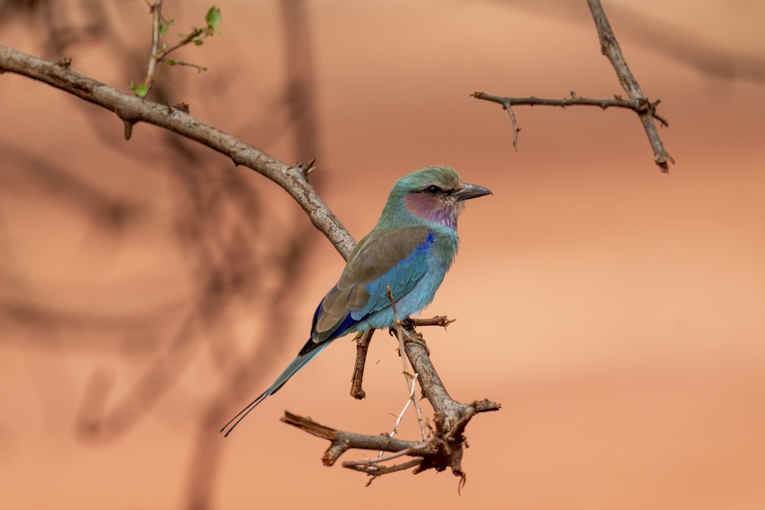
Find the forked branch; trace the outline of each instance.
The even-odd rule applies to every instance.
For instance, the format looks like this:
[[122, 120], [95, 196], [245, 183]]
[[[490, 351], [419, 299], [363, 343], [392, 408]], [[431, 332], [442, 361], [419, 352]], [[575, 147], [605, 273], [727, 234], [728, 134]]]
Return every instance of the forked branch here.
[[603, 54], [608, 57], [622, 86], [629, 96], [629, 99], [624, 99], [617, 95], [612, 99], [582, 98], [571, 91], [571, 98], [555, 99], [544, 99], [533, 97], [513, 98], [478, 92], [471, 94], [475, 98], [501, 104], [510, 116], [513, 127], [513, 145], [516, 151], [519, 128], [512, 105], [535, 105], [567, 107], [581, 105], [598, 106], [604, 109], [611, 107], [627, 108], [636, 112], [642, 123], [654, 153], [655, 162], [664, 173], [668, 172], [668, 162], [674, 163], [672, 157], [667, 153], [659, 136], [654, 120], [658, 120], [663, 126], [668, 127], [668, 122], [655, 112], [660, 100], [652, 102], [645, 98], [636, 80], [627, 65], [599, 0], [587, 0], [597, 28]]

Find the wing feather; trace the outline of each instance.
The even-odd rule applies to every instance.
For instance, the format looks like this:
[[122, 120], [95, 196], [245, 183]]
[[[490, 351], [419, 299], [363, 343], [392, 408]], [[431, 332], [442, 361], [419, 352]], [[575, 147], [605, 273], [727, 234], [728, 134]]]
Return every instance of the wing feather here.
[[[388, 231], [374, 230], [361, 241], [352, 252], [345, 269], [338, 282], [326, 296], [319, 307], [311, 336], [314, 342], [319, 343], [336, 337], [343, 333], [339, 328], [348, 329], [368, 315], [389, 306], [389, 301], [385, 294], [389, 285], [396, 301], [407, 294], [425, 273], [427, 269], [427, 252], [433, 240], [430, 228], [423, 226], [418, 226]], [[349, 314], [353, 323], [348, 323]]]

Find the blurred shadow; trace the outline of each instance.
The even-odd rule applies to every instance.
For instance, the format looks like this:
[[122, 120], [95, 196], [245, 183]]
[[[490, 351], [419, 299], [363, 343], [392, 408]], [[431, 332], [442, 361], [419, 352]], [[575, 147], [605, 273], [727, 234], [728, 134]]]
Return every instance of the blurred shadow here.
[[[183, 391], [178, 380], [202, 357], [208, 357], [219, 378], [208, 385], [216, 389], [200, 403], [199, 425], [187, 483], [186, 507], [198, 509], [209, 507], [224, 443], [217, 430], [252, 396], [264, 370], [286, 345], [279, 340], [291, 317], [291, 306], [300, 288], [306, 256], [317, 236], [302, 210], [276, 219], [261, 191], [275, 186], [245, 169], [234, 169], [217, 155], [173, 133], [160, 132], [146, 143], [120, 143], [103, 127], [108, 116], [85, 105], [80, 109], [104, 143], [138, 162], [133, 170], [163, 174], [171, 206], [165, 213], [139, 206], [142, 189], [121, 189], [118, 197], [97, 183], [88, 169], [70, 169], [26, 147], [0, 146], [4, 164], [0, 171], [0, 183], [5, 191], [45, 200], [60, 213], [98, 226], [80, 248], [87, 252], [96, 243], [125, 246], [131, 240], [130, 233], [148, 223], [170, 225], [171, 240], [183, 266], [182, 297], [148, 307], [143, 312], [106, 310], [97, 301], [84, 307], [61, 303], [49, 295], [45, 284], [25, 273], [14, 256], [13, 242], [0, 217], [0, 280], [7, 282], [0, 294], [0, 322], [27, 349], [74, 349], [102, 356], [84, 389], [75, 424], [76, 436], [85, 444], [106, 445], [125, 435], [171, 391]], [[23, 19], [29, 27], [38, 26], [38, 43], [47, 57], [76, 56], [88, 43], [99, 42], [115, 48], [114, 61], [119, 63], [124, 82], [145, 72], [148, 44], [134, 50], [122, 37], [114, 16], [98, 1], [7, 0], [0, 2], [0, 20]], [[295, 155], [303, 162], [319, 156], [309, 25], [305, 2], [298, 0], [281, 1], [287, 75], [282, 98], [263, 98], [279, 121], [267, 129], [274, 141], [288, 133], [294, 136]], [[243, 339], [235, 332], [232, 308], [244, 307], [256, 322], [264, 325], [257, 339]], [[152, 91], [152, 99], [163, 102], [176, 93], [171, 80], [160, 80]], [[124, 19], [131, 19], [146, 7], [139, 1], [129, 6], [117, 0], [110, 8], [130, 12]], [[125, 370], [111, 366], [116, 354], [117, 364], [129, 366], [141, 373], [135, 379], [125, 380]], [[69, 370], [62, 356], [56, 356], [63, 375]], [[262, 123], [248, 125], [248, 130], [264, 130]], [[68, 292], [78, 293], [77, 283], [69, 283]], [[146, 287], [148, 299], [158, 287]], [[30, 374], [51, 381], [50, 374]], [[319, 187], [320, 181], [312, 175], [312, 186]], [[43, 406], [56, 398], [42, 397]], [[89, 13], [84, 18], [75, 14], [83, 10]]]

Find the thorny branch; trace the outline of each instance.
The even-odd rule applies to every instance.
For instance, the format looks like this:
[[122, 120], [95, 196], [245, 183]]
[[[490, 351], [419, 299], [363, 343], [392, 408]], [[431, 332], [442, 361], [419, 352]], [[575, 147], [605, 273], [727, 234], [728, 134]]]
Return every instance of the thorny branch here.
[[[46, 83], [113, 112], [123, 121], [127, 140], [134, 124], [143, 122], [156, 125], [195, 141], [227, 156], [237, 165], [243, 165], [267, 177], [287, 191], [309, 216], [314, 226], [324, 234], [343, 257], [347, 258], [356, 242], [308, 183], [307, 176], [315, 168], [312, 162], [291, 167], [260, 150], [190, 115], [187, 108], [174, 108], [156, 103], [125, 93], [71, 70], [68, 65], [61, 65], [31, 56], [10, 48], [0, 46], [0, 73], [12, 72]], [[435, 430], [424, 449], [421, 442], [404, 441], [387, 436], [369, 436], [338, 431], [289, 413], [285, 413], [284, 421], [332, 442], [323, 459], [326, 465], [332, 465], [342, 453], [352, 448], [393, 452], [416, 457], [411, 461], [401, 465], [381, 467], [377, 464], [354, 465], [347, 468], [365, 472], [373, 477], [415, 467], [415, 474], [432, 468], [441, 471], [449, 467], [460, 479], [460, 488], [466, 479], [460, 465], [465, 441], [463, 433], [468, 422], [476, 413], [499, 410], [501, 405], [485, 400], [463, 405], [451, 399], [430, 360], [428, 351], [421, 336], [414, 331], [415, 325], [439, 325], [445, 327], [451, 322], [443, 316], [432, 319], [410, 319], [402, 321], [398, 328], [404, 340], [404, 350], [418, 376], [420, 387], [435, 411]], [[364, 393], [361, 389], [363, 366], [358, 376], [359, 394]]]
[[617, 95], [612, 99], [601, 99], [580, 97], [572, 91], [571, 98], [555, 99], [542, 99], [534, 97], [518, 98], [505, 97], [481, 92], [474, 92], [471, 97], [501, 104], [510, 116], [513, 127], [513, 145], [516, 151], [519, 128], [512, 105], [539, 105], [564, 107], [578, 105], [598, 106], [604, 109], [611, 107], [628, 108], [636, 112], [640, 118], [654, 153], [655, 162], [664, 173], [668, 172], [668, 161], [674, 163], [673, 158], [667, 153], [659, 136], [654, 120], [658, 120], [663, 126], [668, 127], [668, 122], [655, 112], [660, 100], [652, 102], [645, 98], [637, 82], [628, 67], [599, 0], [587, 0], [594, 19], [600, 40], [602, 53], [608, 57], [617, 74], [620, 83], [631, 99], [624, 99]]
[[159, 49], [160, 33], [162, 18], [161, 12], [162, 4], [162, 0], [156, 0], [154, 4], [151, 4], [150, 8], [152, 16], [152, 47], [147, 69], [147, 74], [144, 83], [145, 91], [143, 94], [144, 97], [152, 88], [156, 73], [156, 67], [159, 60]]
[[[369, 330], [357, 335], [355, 339], [357, 346], [357, 353], [351, 387], [350, 394], [353, 398], [361, 400], [365, 398], [366, 394], [362, 387], [364, 370], [366, 363], [367, 354], [374, 330]], [[449, 319], [445, 316], [438, 316], [426, 319], [420, 318], [410, 318], [404, 321], [416, 327], [421, 326], [440, 326], [446, 329], [448, 325], [456, 321], [456, 319]]]

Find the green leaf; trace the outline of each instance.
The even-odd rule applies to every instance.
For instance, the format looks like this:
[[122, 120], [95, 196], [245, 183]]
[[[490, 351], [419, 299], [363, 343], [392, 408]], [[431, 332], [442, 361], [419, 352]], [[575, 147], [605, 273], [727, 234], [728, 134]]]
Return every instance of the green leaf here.
[[220, 8], [215, 8], [217, 7], [213, 6], [207, 11], [206, 18], [207, 25], [213, 28], [217, 27], [220, 23], [222, 17]]
[[147, 90], [146, 86], [143, 82], [137, 86], [135, 91], [134, 91], [137, 96], [142, 98], [146, 96], [148, 91]]
[[177, 64], [177, 60], [173, 59], [166, 59], [165, 62], [167, 66], [174, 66]]
[[194, 41], [195, 45], [199, 46], [203, 45], [203, 41], [201, 40], [196, 40]]
[[136, 92], [136, 88], [135, 84], [133, 80], [131, 80], [130, 87], [131, 91], [135, 93]]
[[162, 23], [160, 27], [160, 34], [163, 36], [167, 35], [168, 27], [169, 26], [168, 23]]

